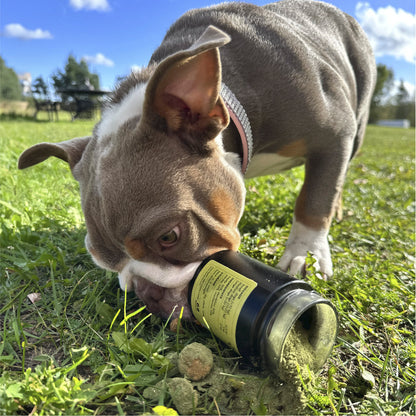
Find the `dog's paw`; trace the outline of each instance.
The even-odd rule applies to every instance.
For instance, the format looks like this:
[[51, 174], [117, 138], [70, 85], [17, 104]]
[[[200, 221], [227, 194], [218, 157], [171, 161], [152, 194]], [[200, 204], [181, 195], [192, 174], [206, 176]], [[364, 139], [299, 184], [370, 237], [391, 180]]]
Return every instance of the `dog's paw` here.
[[328, 230], [316, 230], [306, 226], [294, 220], [293, 224], [286, 246], [284, 253], [277, 267], [284, 271], [288, 271], [289, 274], [294, 275], [300, 273], [304, 275], [306, 272], [306, 260], [309, 252], [316, 260], [315, 267], [320, 273], [323, 279], [327, 279], [333, 276], [331, 255], [327, 238]]

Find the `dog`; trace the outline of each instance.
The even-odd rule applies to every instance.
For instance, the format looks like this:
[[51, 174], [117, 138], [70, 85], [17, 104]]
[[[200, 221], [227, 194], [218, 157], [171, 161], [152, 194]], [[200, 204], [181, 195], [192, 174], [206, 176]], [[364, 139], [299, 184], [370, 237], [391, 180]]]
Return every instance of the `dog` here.
[[187, 12], [171, 26], [161, 44], [153, 54], [147, 67], [127, 77], [113, 93], [91, 135], [58, 143], [40, 143], [23, 152], [19, 160], [19, 169], [38, 164], [52, 155], [66, 161], [80, 186], [81, 200], [87, 228], [86, 247], [98, 266], [118, 273], [122, 290], [134, 290], [150, 311], [166, 317], [177, 314], [182, 305], [184, 318], [191, 318], [187, 297], [187, 287], [201, 261], [219, 250], [237, 250], [240, 243], [238, 224], [243, 212], [245, 199], [244, 178], [278, 173], [301, 164], [305, 164], [305, 179], [295, 205], [292, 228], [278, 267], [292, 274], [303, 272], [308, 252], [315, 256], [323, 278], [330, 278], [333, 273], [327, 236], [341, 193], [349, 162], [362, 144], [376, 75], [374, 57], [365, 34], [354, 19], [331, 5], [310, 0], [283, 0], [261, 7], [244, 3], [227, 3]]

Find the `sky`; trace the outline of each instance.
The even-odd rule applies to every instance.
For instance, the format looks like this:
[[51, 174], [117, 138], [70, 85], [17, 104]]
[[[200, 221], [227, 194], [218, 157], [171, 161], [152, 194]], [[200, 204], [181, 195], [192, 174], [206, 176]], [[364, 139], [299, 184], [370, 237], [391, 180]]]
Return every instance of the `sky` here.
[[[31, 73], [32, 80], [41, 75], [45, 81], [50, 82], [50, 76], [58, 70], [62, 70], [70, 54], [78, 60], [85, 59], [91, 71], [99, 74], [101, 89], [111, 90], [115, 85], [118, 77], [128, 75], [133, 68], [147, 65], [153, 51], [158, 47], [171, 24], [187, 10], [206, 6], [222, 2], [213, 0], [10, 0], [0, 0], [0, 55], [18, 74]], [[416, 49], [415, 28], [416, 24], [414, 0], [326, 0], [358, 20], [368, 36], [375, 52], [377, 63], [381, 63], [393, 70], [396, 81], [403, 80], [410, 93], [414, 95], [415, 81], [415, 57]], [[262, 0], [254, 0], [250, 2], [261, 6], [270, 2]]]

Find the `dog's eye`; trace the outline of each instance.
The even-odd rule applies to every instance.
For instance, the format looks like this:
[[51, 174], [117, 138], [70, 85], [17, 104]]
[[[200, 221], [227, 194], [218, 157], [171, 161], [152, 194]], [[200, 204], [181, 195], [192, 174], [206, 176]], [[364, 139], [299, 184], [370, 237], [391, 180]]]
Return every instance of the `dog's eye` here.
[[158, 240], [160, 244], [164, 247], [169, 247], [175, 245], [178, 240], [180, 235], [180, 231], [178, 226], [177, 226], [167, 233], [160, 236]]

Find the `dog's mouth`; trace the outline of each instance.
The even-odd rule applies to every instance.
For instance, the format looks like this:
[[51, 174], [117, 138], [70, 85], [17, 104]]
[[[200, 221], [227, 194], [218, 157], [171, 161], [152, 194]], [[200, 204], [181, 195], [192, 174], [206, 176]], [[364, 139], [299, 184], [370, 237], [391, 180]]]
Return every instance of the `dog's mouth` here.
[[159, 315], [165, 318], [176, 318], [180, 316], [185, 319], [191, 319], [192, 315], [190, 307], [188, 303], [188, 283], [184, 287], [171, 289], [162, 287], [154, 284], [140, 277], [135, 277], [134, 282], [134, 289], [136, 294], [145, 304], [148, 311]]
[[148, 310], [165, 318], [171, 317], [175, 318], [182, 314], [183, 319], [190, 319], [192, 315], [188, 302], [188, 285], [195, 273], [200, 263], [201, 262], [194, 262], [184, 266], [168, 264], [160, 265], [134, 260], [130, 260], [123, 269], [119, 275], [119, 279], [120, 285], [123, 290], [134, 290], [137, 296], [145, 303]]

